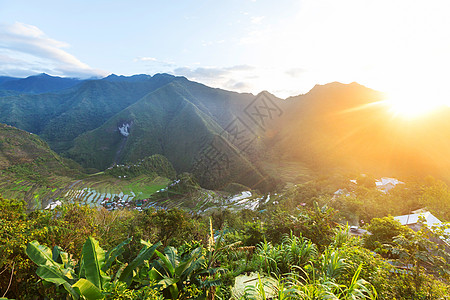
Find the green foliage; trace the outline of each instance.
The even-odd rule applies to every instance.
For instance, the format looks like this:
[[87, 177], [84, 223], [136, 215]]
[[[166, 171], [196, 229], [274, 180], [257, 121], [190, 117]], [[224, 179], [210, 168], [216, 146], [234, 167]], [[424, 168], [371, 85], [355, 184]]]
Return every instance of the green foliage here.
[[125, 268], [121, 273], [119, 277], [119, 280], [125, 282], [128, 286], [132, 283], [134, 276], [133, 274], [136, 268], [137, 268], [141, 265], [147, 260], [148, 260], [153, 256], [155, 252], [157, 247], [161, 246], [162, 244], [163, 243], [159, 242], [154, 245], [152, 245], [148, 243], [140, 242], [145, 245], [144, 246], [132, 262], [128, 265]]
[[317, 258], [318, 254], [317, 247], [309, 240], [301, 236], [299, 238], [291, 233], [290, 235], [285, 235], [281, 244], [274, 246], [269, 242], [265, 241], [257, 245], [256, 249], [255, 258], [258, 268], [268, 274], [275, 274], [279, 275], [288, 273], [294, 271], [293, 268], [303, 267], [311, 261]]
[[313, 208], [308, 208], [304, 211], [300, 211], [299, 215], [297, 217], [295, 232], [301, 232], [305, 237], [310, 239], [313, 243], [317, 245], [321, 248], [331, 243], [334, 233], [333, 229], [336, 212], [333, 208], [326, 205], [320, 207], [317, 202], [314, 202]]
[[132, 300], [137, 299], [160, 300], [165, 300], [164, 296], [151, 286], [152, 285], [145, 286], [139, 289], [129, 289], [126, 283], [121, 281], [114, 281], [106, 286], [105, 291], [105, 299], [112, 300]]
[[121, 176], [119, 177], [133, 178], [144, 174], [153, 177], [160, 176], [172, 179], [175, 179], [176, 173], [171, 163], [164, 156], [157, 154], [154, 155], [150, 156], [143, 159], [134, 164], [122, 165], [115, 165], [111, 168], [106, 170], [105, 173], [116, 177]]
[[428, 184], [423, 187], [423, 191], [420, 197], [420, 201], [421, 205], [425, 206], [430, 209], [436, 217], [437, 217], [441, 220], [449, 222], [450, 220], [450, 190], [444, 182], [428, 178]]
[[70, 162], [66, 159], [63, 159], [50, 149], [46, 143], [36, 135], [4, 124], [0, 124], [0, 169], [10, 176], [35, 182], [42, 184], [48, 184], [48, 176], [53, 174], [62, 175], [68, 175], [72, 176], [79, 175], [79, 168], [74, 162]]
[[406, 227], [402, 226], [399, 221], [396, 220], [391, 216], [387, 217], [379, 218], [373, 218], [367, 229], [371, 234], [364, 237], [364, 243], [367, 248], [372, 250], [376, 250], [381, 253], [385, 253], [386, 252], [382, 245], [387, 244], [392, 244], [394, 237], [407, 232], [412, 231]]
[[[26, 253], [34, 263], [39, 266], [35, 273], [44, 280], [53, 283], [57, 286], [62, 285], [67, 292], [74, 299], [103, 299], [111, 289], [111, 285], [117, 284], [117, 278], [112, 284], [111, 277], [106, 275], [103, 270], [109, 271], [105, 262], [105, 257], [112, 258], [116, 258], [121, 249], [128, 241], [126, 241], [110, 251], [106, 253], [99, 245], [97, 241], [90, 236], [83, 246], [81, 258], [77, 265], [66, 253], [61, 251], [59, 247], [55, 246], [53, 253], [49, 248], [44, 245], [40, 245], [37, 241], [33, 241], [27, 244]], [[129, 286], [133, 280], [135, 270], [144, 263], [145, 260], [149, 260], [154, 255], [156, 248], [162, 244], [149, 245], [145, 243], [144, 247], [134, 260], [122, 270], [116, 276], [119, 281], [123, 282]]]
[[149, 275], [150, 279], [156, 281], [156, 288], [162, 291], [166, 298], [175, 299], [184, 299], [189, 297], [189, 291], [198, 288], [196, 284], [202, 284], [201, 280], [197, 279], [195, 275], [206, 268], [206, 261], [202, 254], [202, 248], [199, 247], [190, 252], [180, 256], [175, 248], [171, 247], [166, 247], [164, 253], [156, 252], [159, 258], [158, 260], [153, 263], [153, 268], [150, 270]]
[[206, 230], [206, 226], [186, 212], [179, 209], [163, 210], [158, 210], [148, 209], [142, 214], [138, 215], [135, 223], [131, 224], [130, 232], [137, 238], [148, 240], [159, 240], [165, 245], [170, 245], [177, 246], [183, 244], [185, 240], [206, 240], [207, 231]]
[[[342, 220], [340, 211], [331, 209], [338, 205], [343, 208], [346, 200], [350, 201], [349, 207], [362, 195], [369, 197], [377, 192], [365, 187], [354, 197], [330, 200], [324, 194], [290, 210], [285, 209], [282, 193], [277, 199], [281, 205], [268, 204], [265, 211], [238, 211], [224, 210], [211, 212], [212, 219], [177, 209], [161, 210], [149, 209], [142, 212], [121, 210], [111, 212], [78, 205], [64, 205], [52, 211], [37, 211], [26, 214], [24, 202], [0, 199], [0, 236], [6, 243], [1, 243], [0, 269], [1, 293], [5, 291], [14, 268], [12, 284], [7, 294], [8, 298], [29, 299], [33, 296], [60, 299], [70, 294], [77, 295], [84, 294], [91, 298], [102, 297], [108, 299], [144, 299], [181, 298], [204, 299], [215, 295], [229, 300], [236, 277], [247, 272], [260, 273], [261, 282], [256, 279], [248, 298], [267, 298], [269, 289], [279, 299], [373, 299], [376, 294], [379, 299], [440, 299], [449, 293], [449, 258], [439, 240], [446, 232], [424, 227], [418, 234], [404, 227], [390, 217], [373, 219], [367, 228], [373, 234], [360, 238], [350, 236], [349, 226], [338, 226], [337, 221]], [[400, 190], [377, 196], [392, 201], [401, 195], [414, 195], [419, 200], [423, 188], [412, 191]], [[34, 258], [40, 265], [36, 273], [23, 248], [27, 243]], [[274, 276], [271, 286], [264, 283], [267, 276]], [[47, 279], [39, 281], [36, 274]], [[93, 238], [86, 240], [86, 236], [94, 236], [98, 243]], [[390, 255], [390, 262], [382, 257]], [[444, 186], [439, 186], [437, 190], [444, 191]], [[158, 248], [164, 243], [165, 251]], [[381, 255], [368, 249], [376, 249]], [[288, 207], [295, 202], [287, 201]]]
[[[41, 240], [45, 240], [52, 229], [46, 226], [41, 226], [41, 220], [46, 215], [39, 214], [34, 218], [30, 218], [25, 211], [25, 203], [22, 201], [3, 199], [0, 195], [0, 278], [0, 285], [2, 288], [2, 294], [5, 293], [12, 275], [13, 278], [7, 295], [12, 298], [20, 298], [20, 295], [31, 295], [37, 292], [36, 288], [32, 283], [36, 281], [36, 276], [33, 275], [31, 262], [26, 256], [24, 252], [24, 245], [35, 239]], [[12, 270], [15, 273], [11, 274]]]

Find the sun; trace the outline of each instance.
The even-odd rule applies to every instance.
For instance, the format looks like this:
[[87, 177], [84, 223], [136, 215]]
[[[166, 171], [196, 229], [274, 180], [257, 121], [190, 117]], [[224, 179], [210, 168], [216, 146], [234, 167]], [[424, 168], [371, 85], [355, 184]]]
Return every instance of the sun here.
[[431, 94], [424, 95], [417, 93], [400, 93], [397, 92], [393, 93], [388, 93], [385, 102], [389, 107], [389, 109], [394, 115], [409, 119], [421, 117], [439, 109], [447, 104], [437, 95], [429, 95]]

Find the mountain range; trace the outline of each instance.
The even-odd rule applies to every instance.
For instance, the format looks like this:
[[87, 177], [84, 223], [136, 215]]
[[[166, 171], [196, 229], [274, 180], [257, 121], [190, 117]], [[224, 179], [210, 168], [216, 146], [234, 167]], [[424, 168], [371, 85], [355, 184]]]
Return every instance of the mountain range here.
[[402, 119], [394, 116], [384, 102], [382, 94], [356, 83], [349, 84], [333, 83], [316, 86], [306, 94], [281, 100], [268, 92], [258, 94], [238, 93], [210, 87], [179, 77], [166, 74], [123, 76], [111, 75], [102, 79], [82, 80], [56, 77], [43, 74], [22, 79], [0, 76], [0, 122], [40, 136], [56, 152], [79, 163], [89, 172], [99, 171], [124, 162], [134, 162], [154, 154], [160, 154], [166, 157], [178, 172], [191, 172], [204, 187], [221, 189], [233, 181], [254, 188], [267, 190], [289, 177], [283, 176], [283, 163], [290, 162], [303, 166], [312, 172], [366, 172], [383, 175], [414, 176], [431, 175], [447, 179], [450, 160], [446, 155], [450, 150], [447, 138], [450, 133], [449, 109], [445, 109], [416, 121]]

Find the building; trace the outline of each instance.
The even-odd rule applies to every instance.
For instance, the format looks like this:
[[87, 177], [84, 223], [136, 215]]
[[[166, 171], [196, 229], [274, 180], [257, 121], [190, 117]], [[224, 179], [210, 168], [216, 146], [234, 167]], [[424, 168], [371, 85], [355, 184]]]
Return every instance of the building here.
[[376, 180], [375, 182], [377, 189], [385, 193], [389, 192], [392, 189], [397, 185], [400, 184], [404, 184], [404, 182], [402, 182], [397, 179], [393, 178], [384, 177], [379, 180]]
[[[437, 218], [430, 212], [424, 209], [419, 209], [412, 212], [412, 214], [403, 215], [394, 217], [394, 219], [399, 221], [403, 225], [408, 227], [415, 231], [419, 231], [422, 226], [420, 220], [422, 218], [424, 224], [429, 228], [436, 227], [440, 227], [446, 225]], [[446, 250], [450, 252], [450, 241], [445, 239], [445, 237], [441, 237], [440, 239], [436, 238], [437, 239], [430, 239], [439, 244], [444, 244], [446, 249]], [[450, 228], [443, 230], [448, 235], [450, 235]]]

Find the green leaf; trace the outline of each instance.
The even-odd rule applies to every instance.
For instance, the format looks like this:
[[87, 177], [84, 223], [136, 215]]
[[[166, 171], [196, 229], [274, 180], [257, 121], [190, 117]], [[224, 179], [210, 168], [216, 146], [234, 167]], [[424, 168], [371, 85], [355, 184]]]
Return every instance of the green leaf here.
[[162, 279], [163, 277], [163, 275], [157, 270], [153, 267], [149, 272], [149, 278], [152, 280], [158, 281]]
[[[59, 253], [60, 253], [61, 248], [58, 246], [54, 246], [54, 247], [52, 251], [52, 258], [56, 263], [57, 261], [58, 263], [58, 259], [60, 259]], [[61, 263], [63, 262], [59, 262], [60, 263]]]
[[56, 262], [52, 259], [52, 252], [49, 247], [45, 246], [46, 245], [41, 245], [36, 241], [32, 241], [27, 244], [26, 253], [32, 261], [38, 265], [39, 266], [53, 266], [57, 268], [61, 268], [61, 265]]
[[132, 237], [129, 238], [122, 242], [114, 248], [106, 253], [106, 257], [105, 262], [102, 268], [102, 271], [105, 271], [109, 269], [116, 258], [124, 252], [124, 251], [123, 247], [128, 244], [129, 244], [132, 239]]
[[68, 253], [63, 251], [63, 249], [58, 246], [54, 246], [53, 250], [52, 251], [52, 259], [56, 262], [64, 265], [64, 267], [73, 267], [73, 265], [69, 257], [69, 255]]
[[64, 282], [68, 282], [70, 279], [65, 276], [60, 270], [53, 267], [48, 266], [44, 265], [45, 266], [39, 266], [37, 270], [36, 269], [36, 274], [43, 279], [50, 282], [54, 283], [58, 286], [64, 283]]
[[[174, 267], [167, 257], [167, 254], [163, 254], [156, 250], [157, 251], [155, 251], [157, 255], [161, 260], [164, 264], [165, 268], [165, 270], [170, 273], [167, 274], [170, 276], [174, 276], [175, 271]], [[165, 251], [165, 253], [167, 249], [166, 247]], [[167, 250], [170, 251], [170, 250], [171, 249]], [[167, 247], [170, 248], [172, 247]], [[173, 252], [172, 253], [173, 255]]]
[[70, 283], [70, 279], [65, 276], [64, 275], [60, 270], [54, 267], [44, 265], [39, 267], [36, 271], [36, 274], [44, 280], [50, 282], [54, 283], [58, 286], [62, 284], [67, 291], [76, 299], [80, 298], [79, 297], [75, 290], [71, 287]]
[[142, 249], [135, 259], [124, 269], [120, 277], [119, 278], [120, 281], [122, 281], [126, 282], [128, 286], [131, 284], [133, 276], [133, 270], [134, 270], [139, 266], [146, 260], [148, 260], [152, 257], [155, 252], [156, 248], [157, 248], [163, 244], [159, 242], [154, 245], [150, 247], [146, 246]]
[[179, 280], [179, 278], [163, 278], [157, 283], [160, 285], [162, 290], [172, 285], [176, 284]]
[[103, 284], [111, 279], [103, 273], [102, 268], [104, 264], [105, 257], [105, 253], [103, 249], [99, 245], [98, 241], [91, 237], [89, 237], [84, 244], [82, 250], [82, 259], [81, 265], [84, 271], [85, 278], [95, 285], [98, 289], [103, 290]]
[[122, 273], [127, 266], [129, 264], [125, 263], [121, 265], [117, 271], [115, 277], [114, 276], [114, 281], [120, 280], [119, 279]]
[[194, 270], [198, 269], [203, 266], [204, 267], [206, 267], [206, 260], [201, 256], [199, 255], [202, 255], [202, 247], [198, 247], [192, 251], [189, 255], [190, 257], [185, 261], [179, 264], [175, 271], [176, 274], [180, 277], [189, 277]]
[[176, 283], [181, 279], [177, 278], [164, 278], [158, 282], [158, 285], [161, 290], [164, 290], [168, 288], [170, 293], [172, 297], [172, 299], [178, 299], [179, 294], [179, 290], [177, 285]]
[[77, 292], [88, 300], [103, 299], [104, 297], [100, 290], [93, 284], [89, 281], [83, 278], [80, 278], [76, 283], [72, 285], [72, 288], [77, 291]]

